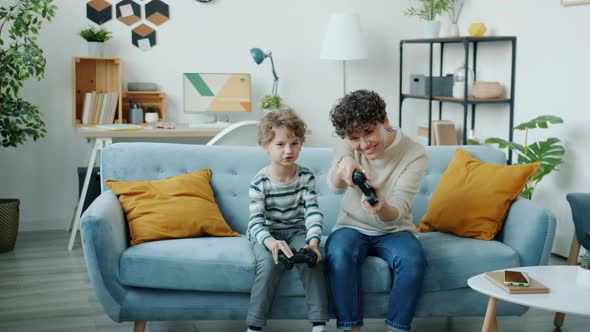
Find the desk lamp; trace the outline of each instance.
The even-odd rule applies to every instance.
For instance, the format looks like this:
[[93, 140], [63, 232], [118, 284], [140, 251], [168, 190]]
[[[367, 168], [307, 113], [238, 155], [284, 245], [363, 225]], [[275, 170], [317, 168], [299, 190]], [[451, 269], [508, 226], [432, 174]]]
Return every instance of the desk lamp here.
[[356, 60], [367, 59], [368, 53], [361, 31], [359, 15], [355, 13], [336, 13], [331, 15], [326, 34], [324, 39], [320, 56], [321, 59], [336, 60], [342, 61], [343, 81], [343, 90], [345, 96], [346, 94], [346, 61], [351, 60]]
[[272, 68], [272, 72], [274, 79], [273, 83], [272, 92], [273, 95], [277, 95], [278, 83], [278, 76], [277, 76], [272, 56], [272, 52], [265, 53], [259, 48], [253, 48], [249, 51], [256, 64], [261, 64], [267, 57], [270, 58]]

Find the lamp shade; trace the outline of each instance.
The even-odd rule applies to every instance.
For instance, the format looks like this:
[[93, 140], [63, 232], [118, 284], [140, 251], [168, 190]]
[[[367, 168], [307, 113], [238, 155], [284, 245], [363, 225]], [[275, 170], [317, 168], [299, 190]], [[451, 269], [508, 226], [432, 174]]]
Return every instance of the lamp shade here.
[[353, 60], [366, 59], [368, 55], [367, 49], [361, 31], [359, 15], [355, 13], [336, 13], [331, 15], [323, 43], [320, 58], [331, 60]]
[[260, 64], [264, 61], [265, 57], [265, 55], [263, 51], [259, 48], [252, 48], [251, 50], [250, 48], [250, 53], [256, 64]]

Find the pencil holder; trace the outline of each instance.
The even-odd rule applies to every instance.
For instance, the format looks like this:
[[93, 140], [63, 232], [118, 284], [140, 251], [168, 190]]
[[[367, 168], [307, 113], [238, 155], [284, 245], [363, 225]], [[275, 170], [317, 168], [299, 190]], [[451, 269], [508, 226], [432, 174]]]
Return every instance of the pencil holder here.
[[143, 123], [143, 117], [144, 119], [143, 113], [143, 109], [141, 108], [130, 108], [129, 110], [129, 114], [128, 119], [129, 123], [135, 124], [139, 124]]

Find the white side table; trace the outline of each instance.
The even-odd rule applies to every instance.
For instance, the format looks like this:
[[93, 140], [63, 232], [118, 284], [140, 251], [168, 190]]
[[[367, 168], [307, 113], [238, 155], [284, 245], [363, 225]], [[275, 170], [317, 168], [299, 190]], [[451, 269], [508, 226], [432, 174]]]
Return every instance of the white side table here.
[[529, 267], [512, 268], [509, 270], [516, 270], [526, 272], [534, 279], [540, 282], [550, 289], [550, 292], [545, 294], [510, 294], [505, 291], [486, 278], [484, 274], [480, 274], [469, 279], [468, 282], [469, 287], [480, 293], [490, 296], [482, 330], [482, 332], [487, 332], [498, 331], [496, 319], [496, 307], [498, 300], [519, 304], [533, 308], [576, 315], [590, 316], [590, 307], [588, 304], [589, 292], [582, 291], [576, 288], [575, 280], [577, 266], [533, 266]]

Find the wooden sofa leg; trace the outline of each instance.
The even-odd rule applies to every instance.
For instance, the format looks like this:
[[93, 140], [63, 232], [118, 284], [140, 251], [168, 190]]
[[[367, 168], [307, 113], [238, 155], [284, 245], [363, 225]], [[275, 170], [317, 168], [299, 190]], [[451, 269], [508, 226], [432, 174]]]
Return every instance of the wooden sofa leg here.
[[[567, 265], [577, 265], [578, 255], [579, 257], [580, 245], [576, 237], [576, 233], [574, 232], [571, 243], [569, 255], [567, 261]], [[565, 314], [560, 312], [556, 312], [553, 323], [555, 328], [559, 330], [562, 326], [564, 322], [565, 318]]]
[[135, 321], [134, 324], [134, 332], [145, 332], [146, 321]]
[[555, 328], [558, 330], [560, 330], [563, 324], [565, 318], [565, 314], [564, 313], [556, 312], [555, 314], [554, 321], [553, 323]]

